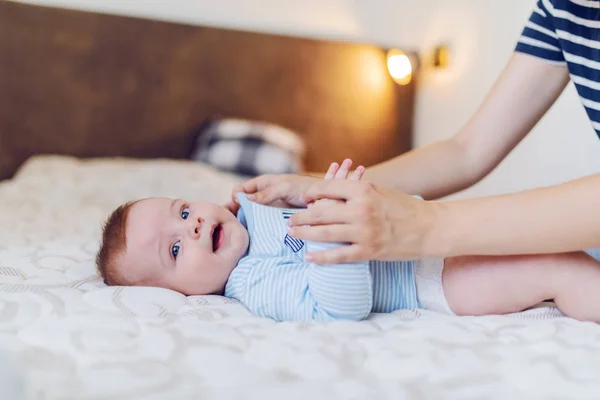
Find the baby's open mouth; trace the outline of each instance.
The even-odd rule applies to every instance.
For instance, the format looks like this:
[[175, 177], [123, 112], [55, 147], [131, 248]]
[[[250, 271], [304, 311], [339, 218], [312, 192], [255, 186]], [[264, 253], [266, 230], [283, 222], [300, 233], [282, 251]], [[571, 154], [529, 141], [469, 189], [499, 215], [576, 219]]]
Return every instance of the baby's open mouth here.
[[223, 237], [223, 232], [222, 225], [218, 224], [213, 228], [212, 237], [212, 246], [213, 252], [216, 252], [220, 247], [222, 243]]

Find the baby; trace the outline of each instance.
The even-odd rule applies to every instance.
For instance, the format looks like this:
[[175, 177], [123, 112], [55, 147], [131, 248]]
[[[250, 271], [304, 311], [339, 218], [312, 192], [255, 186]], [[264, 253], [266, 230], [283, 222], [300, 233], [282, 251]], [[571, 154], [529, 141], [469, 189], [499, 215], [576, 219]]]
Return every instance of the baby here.
[[[107, 285], [137, 285], [163, 287], [189, 295], [217, 294], [237, 299], [256, 315], [281, 321], [316, 320], [362, 320], [372, 312], [391, 312], [399, 309], [423, 308], [452, 315], [476, 315], [499, 314], [521, 311], [546, 300], [553, 300], [564, 314], [582, 320], [600, 322], [600, 263], [584, 252], [528, 256], [500, 257], [476, 256], [389, 262], [375, 261], [328, 265], [318, 265], [304, 260], [307, 253], [345, 244], [333, 244], [306, 242], [288, 235], [287, 219], [300, 209], [275, 208], [252, 203], [242, 194], [238, 194], [240, 208], [237, 218], [227, 208], [211, 203], [162, 198], [149, 198], [122, 205], [111, 214], [104, 227], [102, 243], [96, 259], [99, 272]], [[360, 179], [365, 168], [359, 167], [349, 176], [351, 161], [347, 160], [340, 166], [334, 163], [326, 174], [325, 179]], [[318, 207], [320, 203], [333, 200], [320, 200], [309, 206]]]

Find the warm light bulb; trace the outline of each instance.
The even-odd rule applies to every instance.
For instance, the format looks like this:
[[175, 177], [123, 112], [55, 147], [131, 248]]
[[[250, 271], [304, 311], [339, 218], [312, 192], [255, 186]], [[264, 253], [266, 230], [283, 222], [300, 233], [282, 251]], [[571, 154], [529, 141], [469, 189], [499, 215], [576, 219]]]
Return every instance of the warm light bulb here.
[[392, 50], [388, 53], [387, 62], [388, 70], [394, 81], [401, 85], [406, 85], [411, 81], [412, 77], [412, 67], [411, 62], [408, 56], [404, 53], [399, 50]]

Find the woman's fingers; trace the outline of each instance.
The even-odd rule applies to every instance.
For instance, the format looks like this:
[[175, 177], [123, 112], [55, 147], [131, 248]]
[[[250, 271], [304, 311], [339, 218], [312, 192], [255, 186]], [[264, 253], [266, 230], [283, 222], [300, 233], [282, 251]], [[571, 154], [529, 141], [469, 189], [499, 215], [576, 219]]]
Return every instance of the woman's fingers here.
[[331, 180], [329, 181], [319, 181], [308, 187], [304, 192], [302, 196], [302, 201], [306, 203], [314, 201], [323, 198], [327, 198], [341, 200], [349, 200], [361, 196], [367, 196], [377, 191], [372, 184], [363, 181], [345, 180]]
[[300, 227], [304, 225], [346, 224], [356, 220], [356, 208], [342, 202], [338, 202], [334, 200], [329, 201], [318, 201], [315, 206], [303, 211], [293, 214], [288, 220], [288, 225], [292, 227]]
[[370, 183], [352, 180], [317, 181], [304, 192], [304, 201], [327, 199], [343, 200], [343, 204], [330, 204], [329, 202], [295, 214], [289, 220], [289, 224], [292, 228], [290, 234], [299, 239], [324, 242], [348, 243], [355, 250], [326, 250], [330, 253], [314, 260], [319, 263], [344, 260], [353, 261], [374, 259], [379, 260], [391, 260], [412, 259], [422, 257], [425, 241], [435, 227], [436, 216], [439, 212], [435, 203], [428, 203], [396, 190], [376, 187]]
[[276, 178], [272, 175], [260, 175], [260, 176], [252, 178], [244, 182], [240, 185], [237, 185], [236, 188], [239, 191], [249, 194], [255, 193], [267, 186]]
[[299, 239], [317, 242], [342, 243], [354, 243], [359, 242], [363, 239], [360, 231], [357, 226], [344, 224], [333, 224], [331, 225], [296, 226], [296, 227], [290, 228], [289, 233], [292, 237]]
[[285, 202], [291, 195], [289, 193], [293, 191], [288, 181], [295, 178], [295, 177], [284, 175], [272, 175], [262, 175], [251, 179], [243, 183], [240, 191], [246, 193], [249, 200], [261, 204], [273, 204], [279, 201]]

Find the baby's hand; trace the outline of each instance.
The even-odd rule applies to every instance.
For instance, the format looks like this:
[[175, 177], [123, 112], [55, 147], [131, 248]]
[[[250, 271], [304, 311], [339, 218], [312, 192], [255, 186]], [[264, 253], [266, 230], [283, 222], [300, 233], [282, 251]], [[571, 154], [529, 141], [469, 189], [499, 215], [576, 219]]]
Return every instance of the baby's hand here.
[[[365, 172], [365, 168], [362, 166], [358, 166], [350, 176], [348, 177], [352, 163], [351, 159], [345, 159], [340, 167], [336, 162], [331, 164], [327, 172], [324, 177], [325, 180], [337, 179], [360, 180]], [[320, 199], [308, 205], [310, 207], [316, 204], [337, 203], [342, 202], [341, 200], [327, 199]]]
[[362, 166], [358, 166], [354, 172], [348, 177], [349, 172], [352, 165], [352, 160], [348, 159], [345, 159], [340, 167], [336, 162], [332, 163], [324, 177], [325, 180], [335, 179], [339, 179], [360, 180], [365, 172], [365, 168]]

